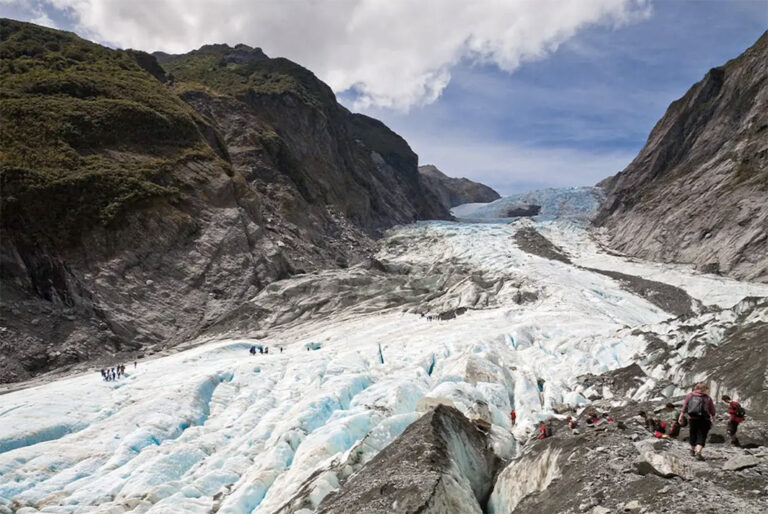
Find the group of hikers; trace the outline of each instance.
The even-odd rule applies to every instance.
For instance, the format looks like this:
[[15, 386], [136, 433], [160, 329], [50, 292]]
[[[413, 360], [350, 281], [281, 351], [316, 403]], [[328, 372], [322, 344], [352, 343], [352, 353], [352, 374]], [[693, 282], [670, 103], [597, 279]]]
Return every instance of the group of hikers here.
[[[125, 374], [126, 366], [123, 364], [118, 364], [110, 368], [103, 368], [100, 370], [103, 380], [108, 382], [117, 380], [126, 375]], [[135, 368], [138, 362], [134, 362], [134, 366]]]
[[[715, 421], [716, 410], [714, 402], [709, 395], [709, 386], [704, 383], [698, 383], [685, 397], [679, 411], [673, 403], [668, 403], [659, 411], [662, 416], [655, 418], [642, 411], [637, 414], [644, 427], [659, 438], [677, 438], [680, 434], [681, 428], [688, 426], [689, 432], [690, 455], [699, 460], [704, 460], [702, 453], [709, 432]], [[745, 420], [746, 413], [743, 407], [727, 395], [722, 395], [721, 400], [728, 405], [727, 442], [738, 446], [737, 432], [740, 424]], [[600, 414], [594, 410], [588, 410], [584, 423], [588, 427], [597, 427], [605, 423], [611, 423], [615, 420], [607, 413]], [[552, 436], [552, 419], [539, 422], [537, 433], [540, 440]], [[573, 434], [578, 434], [580, 426], [576, 417], [568, 415], [565, 421]], [[516, 421], [516, 412], [512, 410], [509, 415], [513, 426]], [[617, 424], [622, 428], [626, 428], [620, 420]]]
[[[682, 427], [688, 426], [690, 450], [691, 455], [698, 460], [704, 460], [702, 453], [709, 432], [715, 422], [716, 410], [714, 401], [708, 394], [710, 389], [706, 383], [697, 383], [692, 391], [686, 395], [679, 412], [672, 403], [667, 403], [662, 412], [667, 412], [667, 420], [651, 418], [645, 411], [639, 411], [638, 416], [642, 418], [646, 428], [659, 438], [677, 438]], [[736, 446], [740, 445], [737, 435], [739, 425], [746, 419], [746, 411], [740, 404], [727, 395], [723, 395], [720, 400], [728, 406], [728, 413], [729, 417], [726, 428], [727, 442]]]
[[[260, 354], [269, 354], [269, 347], [258, 345], [254, 345], [250, 347], [249, 352], [252, 356], [256, 354], [257, 352]], [[280, 347], [279, 348], [280, 353], [282, 353], [284, 348]]]

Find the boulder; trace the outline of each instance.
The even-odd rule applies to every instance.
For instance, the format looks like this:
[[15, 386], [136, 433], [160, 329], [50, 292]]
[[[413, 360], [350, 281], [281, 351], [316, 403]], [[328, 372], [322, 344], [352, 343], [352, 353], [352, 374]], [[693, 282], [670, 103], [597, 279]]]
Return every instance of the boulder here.
[[757, 458], [751, 455], [740, 455], [731, 458], [723, 464], [722, 469], [728, 471], [734, 471], [752, 467], [756, 466], [760, 463]]
[[323, 500], [318, 509], [319, 513], [349, 513], [362, 514], [392, 512], [405, 513], [440, 513], [451, 512], [482, 513], [489, 496], [498, 459], [488, 447], [486, 436], [478, 431], [460, 411], [444, 405], [439, 405], [411, 425], [394, 441], [386, 447], [359, 471]]
[[664, 478], [671, 478], [676, 476], [689, 480], [694, 477], [690, 466], [678, 457], [669, 453], [658, 453], [651, 450], [647, 450], [642, 452], [640, 456], [633, 463], [635, 469], [638, 474], [643, 475], [654, 474]]

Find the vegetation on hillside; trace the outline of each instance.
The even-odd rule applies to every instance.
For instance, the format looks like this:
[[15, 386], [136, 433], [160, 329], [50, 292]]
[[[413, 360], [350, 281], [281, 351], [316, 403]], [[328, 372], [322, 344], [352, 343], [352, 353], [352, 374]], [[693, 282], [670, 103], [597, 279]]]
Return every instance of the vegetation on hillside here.
[[330, 89], [321, 82], [308, 70], [286, 59], [281, 58], [269, 59], [259, 48], [252, 48], [242, 44], [231, 48], [225, 44], [207, 45], [190, 53], [181, 55], [155, 54], [162, 65], [171, 75], [179, 88], [201, 87], [211, 92], [242, 98], [251, 94], [280, 96], [289, 95], [312, 107], [320, 107], [324, 104], [335, 102], [335, 97]]
[[107, 225], [116, 221], [129, 206], [146, 199], [171, 196], [176, 193], [171, 172], [178, 161], [186, 159], [191, 153], [212, 160], [213, 154], [203, 141], [196, 126], [200, 121], [195, 113], [163, 84], [137, 64], [138, 57], [146, 60], [146, 54], [108, 49], [68, 33], [3, 18], [0, 22], [0, 135], [0, 186], [2, 194], [2, 220], [4, 229], [39, 232], [58, 242], [73, 243], [83, 231], [97, 223]]

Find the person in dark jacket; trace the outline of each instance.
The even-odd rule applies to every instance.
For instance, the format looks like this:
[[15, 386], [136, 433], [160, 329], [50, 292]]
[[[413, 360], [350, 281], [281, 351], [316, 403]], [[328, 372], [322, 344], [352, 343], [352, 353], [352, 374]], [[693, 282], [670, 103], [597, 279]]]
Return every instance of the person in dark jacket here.
[[728, 410], [729, 420], [727, 427], [727, 434], [731, 443], [732, 444], [738, 446], [739, 442], [736, 434], [739, 424], [743, 422], [745, 418], [744, 415], [744, 410], [737, 401], [733, 401], [729, 396], [725, 395], [721, 399], [730, 406]]
[[704, 460], [702, 451], [706, 443], [706, 439], [709, 431], [715, 418], [715, 408], [714, 403], [708, 394], [709, 390], [709, 386], [704, 383], [697, 383], [692, 390], [685, 398], [681, 410], [678, 422], [683, 424], [683, 416], [687, 415], [689, 420], [691, 455], [698, 460]]

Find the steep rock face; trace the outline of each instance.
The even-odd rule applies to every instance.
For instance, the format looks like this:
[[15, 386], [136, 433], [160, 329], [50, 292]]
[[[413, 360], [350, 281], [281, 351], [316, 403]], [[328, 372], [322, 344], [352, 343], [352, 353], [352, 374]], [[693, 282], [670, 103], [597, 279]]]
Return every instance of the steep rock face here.
[[434, 194], [438, 199], [441, 205], [447, 209], [466, 203], [487, 203], [499, 199], [500, 195], [492, 188], [465, 178], [453, 178], [446, 175], [433, 165], [424, 165], [419, 167], [420, 180], [423, 186]]
[[103, 358], [111, 363], [189, 340], [274, 280], [313, 270], [347, 265], [370, 253], [373, 237], [392, 225], [424, 218], [446, 218], [449, 213], [419, 186], [416, 156], [402, 139], [376, 120], [350, 113], [336, 103], [332, 92], [309, 72], [285, 59], [268, 59], [259, 49], [213, 45], [184, 56], [164, 56], [165, 65], [143, 52], [111, 50], [63, 32], [9, 20], [0, 21], [0, 45], [4, 57], [0, 77], [2, 216], [0, 330], [0, 382], [23, 380], [42, 372], [81, 361]]
[[231, 48], [226, 45], [209, 45], [185, 55], [158, 54], [160, 62], [170, 72], [180, 96], [202, 115], [211, 120], [224, 138], [234, 166], [253, 185], [277, 183], [288, 188], [301, 208], [294, 215], [313, 217], [318, 224], [323, 221], [312, 210], [312, 205], [329, 206], [372, 235], [395, 224], [422, 219], [448, 218], [448, 213], [429, 192], [421, 188], [417, 167], [417, 157], [404, 140], [380, 122], [363, 115], [351, 113], [336, 102], [333, 92], [309, 71], [286, 59], [270, 59], [260, 50], [241, 45]]
[[607, 198], [596, 222], [607, 227], [610, 244], [620, 251], [661, 261], [694, 263], [702, 270], [729, 274], [735, 277], [768, 281], [768, 116], [768, 33], [765, 33], [752, 47], [723, 66], [712, 69], [680, 99], [672, 103], [651, 133], [645, 146], [625, 170], [601, 183], [607, 192]]
[[419, 513], [481, 513], [491, 489], [497, 458], [487, 447], [485, 437], [455, 408], [439, 405], [407, 428], [403, 434], [386, 447], [336, 491], [325, 498], [318, 508], [320, 513], [382, 513], [386, 512]]

